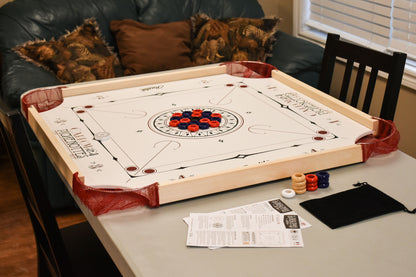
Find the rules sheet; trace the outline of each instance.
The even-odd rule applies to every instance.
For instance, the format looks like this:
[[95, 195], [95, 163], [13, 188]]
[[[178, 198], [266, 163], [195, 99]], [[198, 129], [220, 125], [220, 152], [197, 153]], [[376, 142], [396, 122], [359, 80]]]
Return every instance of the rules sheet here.
[[190, 246], [207, 247], [213, 249], [224, 247], [304, 247], [301, 231], [302, 228], [306, 228], [311, 226], [308, 222], [301, 218], [280, 199], [272, 199], [242, 206], [214, 212], [210, 213], [191, 213], [189, 217], [183, 219], [188, 224], [187, 245]]

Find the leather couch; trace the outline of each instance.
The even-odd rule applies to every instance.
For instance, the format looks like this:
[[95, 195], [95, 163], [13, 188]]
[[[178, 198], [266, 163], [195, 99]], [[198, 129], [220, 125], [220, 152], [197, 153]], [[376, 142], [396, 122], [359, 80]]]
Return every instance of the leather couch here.
[[[15, 0], [0, 7], [0, 39], [1, 83], [1, 100], [11, 107], [18, 108], [21, 94], [35, 88], [61, 84], [53, 73], [24, 60], [11, 49], [17, 45], [38, 39], [47, 39], [58, 38], [81, 24], [87, 18], [96, 18], [103, 36], [107, 43], [117, 51], [116, 41], [110, 30], [110, 24], [111, 20], [131, 19], [139, 21], [149, 25], [184, 20], [198, 13], [204, 13], [213, 18], [240, 17], [260, 18], [264, 16], [264, 12], [257, 0], [212, 0], [208, 1], [198, 0]], [[323, 51], [321, 47], [309, 42], [282, 32], [278, 30], [273, 48], [273, 56], [265, 60], [282, 71], [313, 86], [317, 85]], [[42, 173], [46, 181], [48, 193], [53, 206], [57, 208], [72, 204], [69, 196], [56, 173], [34, 137], [31, 133], [33, 147]]]

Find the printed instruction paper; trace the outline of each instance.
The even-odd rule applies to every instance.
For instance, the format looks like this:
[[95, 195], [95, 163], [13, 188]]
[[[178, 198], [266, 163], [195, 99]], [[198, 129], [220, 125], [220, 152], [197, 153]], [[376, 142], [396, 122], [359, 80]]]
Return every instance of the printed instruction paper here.
[[188, 225], [187, 246], [193, 246], [214, 248], [223, 247], [304, 247], [301, 231], [301, 228], [306, 228], [311, 226], [309, 223], [302, 219], [285, 204], [279, 199], [273, 199], [243, 206], [219, 211], [211, 213], [191, 213], [190, 216], [183, 219]]

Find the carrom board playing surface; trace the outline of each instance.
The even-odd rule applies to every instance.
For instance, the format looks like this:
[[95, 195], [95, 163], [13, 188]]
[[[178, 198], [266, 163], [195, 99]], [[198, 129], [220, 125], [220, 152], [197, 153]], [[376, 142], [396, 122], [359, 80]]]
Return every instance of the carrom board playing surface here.
[[71, 185], [73, 173], [79, 173], [85, 185], [96, 188], [109, 188], [138, 189], [157, 183], [159, 187], [159, 200], [160, 204], [291, 176], [295, 172], [309, 172], [363, 161], [361, 147], [355, 143], [358, 139], [375, 131], [376, 123], [370, 117], [275, 70], [270, 78], [245, 78], [228, 74], [225, 64], [139, 76], [107, 80], [52, 89], [36, 90], [36, 94], [56, 93], [59, 99], [58, 104], [46, 99], [50, 106], [42, 109], [34, 105], [27, 108], [28, 120], [46, 151], [67, 182]]

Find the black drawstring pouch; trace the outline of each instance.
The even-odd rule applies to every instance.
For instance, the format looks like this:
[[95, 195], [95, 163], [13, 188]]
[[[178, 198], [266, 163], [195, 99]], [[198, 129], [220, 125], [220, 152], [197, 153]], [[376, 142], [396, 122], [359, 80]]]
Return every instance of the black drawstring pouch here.
[[354, 185], [359, 187], [317, 199], [308, 200], [300, 203], [300, 205], [329, 227], [333, 229], [341, 227], [388, 213], [399, 211], [404, 211], [415, 214], [416, 210], [410, 211], [402, 204], [374, 187], [365, 182]]

